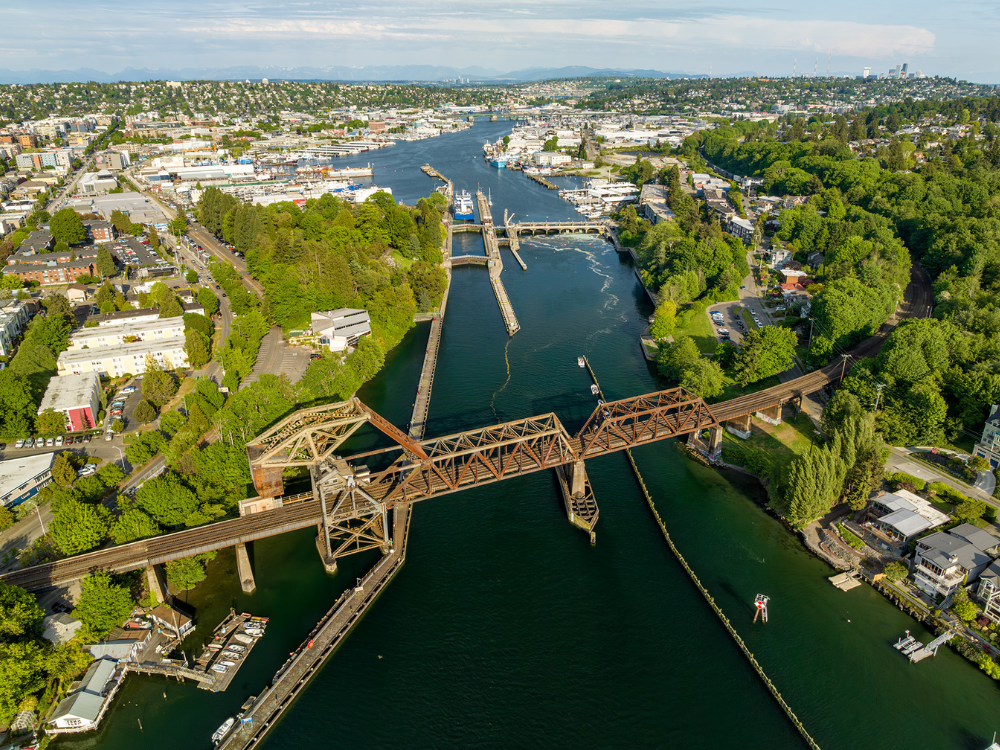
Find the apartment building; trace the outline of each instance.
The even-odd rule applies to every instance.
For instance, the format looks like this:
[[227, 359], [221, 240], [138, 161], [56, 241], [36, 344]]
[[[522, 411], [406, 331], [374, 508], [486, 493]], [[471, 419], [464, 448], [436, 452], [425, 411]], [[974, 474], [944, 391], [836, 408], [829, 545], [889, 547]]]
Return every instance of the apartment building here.
[[78, 329], [69, 336], [68, 351], [122, 346], [127, 343], [160, 341], [177, 338], [184, 339], [184, 317], [160, 318], [156, 318], [133, 322], [128, 325], [100, 326]]
[[80, 374], [94, 372], [101, 376], [118, 377], [127, 374], [145, 373], [147, 357], [151, 355], [155, 363], [161, 368], [167, 370], [183, 369], [190, 365], [184, 348], [185, 342], [184, 337], [170, 339], [137, 342], [93, 349], [75, 349], [62, 352], [57, 360], [57, 372], [60, 376], [68, 374]]

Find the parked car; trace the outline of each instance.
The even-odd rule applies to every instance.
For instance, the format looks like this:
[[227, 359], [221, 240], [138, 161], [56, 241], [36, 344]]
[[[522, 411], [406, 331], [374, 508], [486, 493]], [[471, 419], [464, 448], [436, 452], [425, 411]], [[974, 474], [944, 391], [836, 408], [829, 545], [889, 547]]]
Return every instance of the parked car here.
[[64, 439], [61, 435], [56, 437], [55, 441], [55, 445], [58, 446], [62, 446], [64, 442]]
[[23, 448], [25, 444], [25, 440], [23, 439], [18, 439], [15, 444], [15, 448], [19, 449]]
[[122, 389], [120, 393], [126, 394], [130, 394], [136, 391], [136, 390], [135, 386], [133, 386], [129, 385]]
[[55, 445], [55, 439], [52, 437], [50, 437], [46, 439], [45, 444], [46, 447], [54, 447]]
[[72, 436], [67, 436], [65, 439], [65, 444], [68, 445], [72, 445], [75, 441], [77, 439]]

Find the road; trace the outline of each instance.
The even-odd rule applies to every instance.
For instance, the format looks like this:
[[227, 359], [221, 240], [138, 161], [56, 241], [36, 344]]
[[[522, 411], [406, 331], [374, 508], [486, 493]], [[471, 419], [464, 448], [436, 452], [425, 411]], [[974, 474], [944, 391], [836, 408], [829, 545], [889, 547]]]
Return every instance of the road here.
[[934, 469], [927, 465], [913, 459], [910, 454], [920, 452], [915, 449], [903, 447], [892, 447], [891, 452], [886, 464], [886, 471], [906, 473], [928, 482], [941, 482], [956, 490], [964, 495], [978, 499], [994, 507], [1000, 508], [1000, 502], [989, 493], [961, 482], [948, 473]]

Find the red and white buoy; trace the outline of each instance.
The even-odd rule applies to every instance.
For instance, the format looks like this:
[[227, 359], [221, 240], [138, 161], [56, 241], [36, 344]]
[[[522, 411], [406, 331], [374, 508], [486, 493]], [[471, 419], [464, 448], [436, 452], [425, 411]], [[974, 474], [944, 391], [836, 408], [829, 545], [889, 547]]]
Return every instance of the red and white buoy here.
[[758, 615], [762, 617], [762, 622], [766, 623], [768, 620], [768, 611], [767, 607], [769, 599], [766, 595], [758, 594], [755, 599], [755, 605], [756, 609], [754, 619], [756, 623]]

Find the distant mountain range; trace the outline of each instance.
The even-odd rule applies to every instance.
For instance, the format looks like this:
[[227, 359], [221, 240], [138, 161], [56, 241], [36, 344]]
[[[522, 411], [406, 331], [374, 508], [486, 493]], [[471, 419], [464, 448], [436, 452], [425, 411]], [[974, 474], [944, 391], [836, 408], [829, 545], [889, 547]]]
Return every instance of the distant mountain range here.
[[158, 80], [258, 80], [265, 78], [272, 80], [311, 80], [357, 82], [391, 81], [418, 82], [453, 81], [458, 78], [488, 82], [532, 82], [556, 78], [605, 77], [611, 76], [665, 78], [701, 78], [706, 76], [679, 72], [665, 72], [653, 70], [596, 69], [584, 66], [570, 66], [559, 68], [530, 68], [503, 73], [499, 71], [475, 67], [459, 69], [451, 67], [424, 65], [350, 67], [342, 66], [319, 67], [237, 66], [224, 68], [138, 69], [130, 67], [112, 74], [89, 68], [70, 70], [33, 70], [17, 71], [0, 69], [0, 84], [27, 84], [38, 83], [143, 81]]

